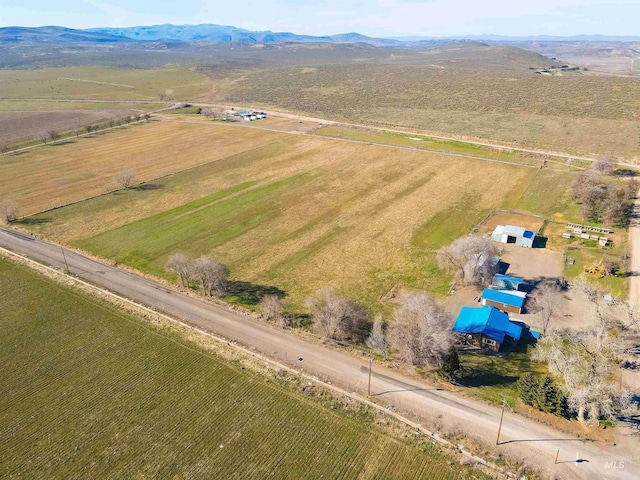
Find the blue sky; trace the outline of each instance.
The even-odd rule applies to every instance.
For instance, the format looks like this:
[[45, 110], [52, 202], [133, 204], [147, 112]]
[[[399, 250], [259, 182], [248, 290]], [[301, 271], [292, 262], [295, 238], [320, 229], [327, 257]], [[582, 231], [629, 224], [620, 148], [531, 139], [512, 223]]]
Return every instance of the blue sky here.
[[213, 23], [231, 25], [252, 30], [292, 31], [297, 33], [317, 35], [341, 33], [354, 31], [374, 36], [394, 36], [413, 35], [436, 36], [486, 34], [521, 35], [570, 35], [581, 34], [640, 35], [640, 0], [367, 0], [183, 0], [177, 1], [155, 0], [0, 0], [0, 26], [19, 25], [26, 26], [61, 25], [73, 28], [85, 28], [101, 26], [117, 27], [165, 23], [184, 24]]

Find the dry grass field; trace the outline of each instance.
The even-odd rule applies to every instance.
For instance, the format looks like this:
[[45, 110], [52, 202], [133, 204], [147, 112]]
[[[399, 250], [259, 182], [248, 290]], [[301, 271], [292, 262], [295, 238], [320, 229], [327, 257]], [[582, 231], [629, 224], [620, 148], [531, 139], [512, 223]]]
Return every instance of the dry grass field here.
[[538, 232], [543, 225], [544, 221], [543, 219], [532, 215], [497, 211], [491, 214], [479, 227], [477, 231], [479, 235], [492, 233], [498, 225], [515, 225]]
[[479, 470], [462, 466], [453, 458], [443, 455], [429, 440], [391, 435], [378, 426], [369, 409], [345, 408], [331, 398], [315, 398], [297, 391], [297, 382], [254, 372], [183, 336], [170, 327], [150, 323], [0, 257], [0, 327], [3, 333], [0, 342], [0, 383], [2, 390], [0, 397], [0, 478], [25, 478], [210, 478], [261, 479], [265, 478], [398, 479], [412, 478], [449, 480], [486, 478]]
[[51, 130], [56, 130], [61, 133], [76, 128], [81, 128], [91, 124], [103, 123], [109, 120], [113, 120], [140, 113], [141, 112], [131, 109], [122, 109], [118, 110], [110, 109], [108, 110], [80, 110], [44, 111], [0, 112], [0, 145], [29, 140], [37, 140]]
[[19, 205], [23, 215], [29, 214], [106, 192], [118, 188], [113, 176], [124, 171], [133, 171], [140, 182], [246, 151], [279, 139], [283, 134], [246, 129], [232, 130], [228, 128], [213, 129], [206, 125], [183, 125], [170, 122], [153, 122], [134, 124], [85, 137], [69, 139], [58, 143], [41, 146], [16, 154], [0, 156], [0, 195], [14, 199]]
[[211, 85], [209, 78], [205, 75], [184, 69], [142, 69], [96, 66], [85, 66], [81, 67], [52, 68], [25, 70], [0, 70], [0, 98], [23, 99], [83, 99], [106, 100], [159, 100], [159, 94], [171, 89], [176, 99], [191, 98], [209, 90]]
[[[344, 293], [373, 305], [392, 286], [398, 284], [443, 293], [449, 281], [436, 267], [432, 251], [466, 233], [493, 208], [526, 208], [530, 203], [548, 215], [565, 207], [563, 195], [547, 196], [549, 187], [561, 191], [567, 187], [572, 174], [542, 171], [530, 167], [461, 158], [446, 155], [316, 137], [281, 134], [215, 124], [201, 125], [166, 121], [167, 128], [179, 128], [183, 137], [189, 130], [208, 131], [212, 138], [255, 133], [264, 145], [158, 181], [148, 188], [118, 192], [40, 215], [22, 222], [35, 231], [153, 274], [167, 277], [163, 267], [167, 257], [176, 251], [195, 256], [207, 253], [230, 265], [233, 279], [251, 290], [256, 286], [276, 287], [287, 292], [293, 305], [300, 305], [305, 296], [319, 288], [334, 285]], [[124, 145], [126, 132], [97, 140], [95, 145]], [[250, 305], [258, 300], [240, 288], [234, 301]], [[158, 152], [171, 142], [164, 136], [157, 138]], [[546, 197], [547, 203], [531, 203], [530, 198]], [[539, 174], [552, 176], [537, 182]]]

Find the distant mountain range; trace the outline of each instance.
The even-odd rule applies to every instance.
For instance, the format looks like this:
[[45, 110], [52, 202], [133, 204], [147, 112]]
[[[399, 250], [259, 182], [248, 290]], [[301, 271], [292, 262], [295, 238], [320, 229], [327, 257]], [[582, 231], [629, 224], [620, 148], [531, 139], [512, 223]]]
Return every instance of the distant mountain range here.
[[[543, 35], [533, 36], [511, 36], [484, 34], [482, 35], [452, 36], [440, 37], [436, 38], [443, 40], [468, 40], [498, 42], [598, 42], [636, 42], [640, 41], [640, 36], [621, 36], [599, 35], [552, 36]], [[403, 37], [389, 37], [392, 39], [407, 42], [411, 42], [431, 40], [436, 37], [405, 36]]]
[[351, 33], [329, 36], [319, 36], [301, 35], [289, 32], [251, 31], [235, 27], [210, 24], [194, 25], [178, 25], [167, 24], [161, 25], [121, 28], [96, 28], [87, 30], [91, 32], [127, 38], [132, 40], [153, 41], [202, 42], [219, 42], [270, 43], [292, 42], [299, 43], [365, 43], [376, 46], [384, 46], [397, 47], [404, 46], [407, 42], [390, 39], [373, 38], [355, 33]]
[[0, 28], [0, 42], [10, 42], [15, 43], [26, 42], [49, 43], [103, 43], [130, 42], [131, 40], [127, 38], [102, 33], [83, 30], [78, 30], [55, 26], [46, 26], [42, 27], [8, 27]]
[[407, 48], [425, 46], [463, 40], [501, 43], [543, 41], [572, 41], [576, 42], [595, 41], [640, 41], [639, 36], [616, 36], [584, 35], [569, 37], [537, 36], [525, 37], [514, 37], [494, 35], [485, 35], [450, 37], [417, 37], [375, 38], [355, 33], [349, 33], [327, 36], [317, 36], [303, 35], [287, 32], [251, 31], [235, 27], [211, 24], [191, 25], [178, 25], [167, 24], [161, 25], [115, 28], [95, 28], [84, 30], [71, 29], [57, 26], [31, 27], [10, 27], [0, 28], [0, 42], [79, 43], [156, 42], [209, 42], [278, 43], [286, 42], [303, 43], [362, 43], [380, 47]]

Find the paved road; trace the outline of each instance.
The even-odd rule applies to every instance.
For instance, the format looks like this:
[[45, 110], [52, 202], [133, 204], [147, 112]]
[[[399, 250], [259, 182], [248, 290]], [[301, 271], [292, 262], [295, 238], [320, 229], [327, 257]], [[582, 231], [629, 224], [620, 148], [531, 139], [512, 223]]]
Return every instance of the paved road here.
[[[231, 311], [200, 298], [172, 290], [163, 285], [65, 249], [69, 270], [78, 277], [203, 329], [237, 342], [348, 390], [366, 395], [368, 361], [322, 346]], [[559, 478], [628, 479], [640, 478], [640, 462], [624, 456], [623, 448], [585, 442], [507, 412], [502, 430], [501, 443], [497, 448], [502, 454], [517, 457]], [[462, 434], [478, 437], [491, 444], [495, 439], [500, 413], [499, 409], [444, 391], [439, 391], [388, 369], [375, 367], [371, 388], [377, 402], [394, 406], [398, 412], [407, 412], [424, 419], [439, 418], [438, 423], [455, 426]], [[0, 228], [0, 246], [58, 268], [64, 268], [64, 258], [60, 247], [5, 228]], [[554, 465], [554, 458], [559, 447], [561, 463]], [[625, 468], [610, 468], [621, 463]]]

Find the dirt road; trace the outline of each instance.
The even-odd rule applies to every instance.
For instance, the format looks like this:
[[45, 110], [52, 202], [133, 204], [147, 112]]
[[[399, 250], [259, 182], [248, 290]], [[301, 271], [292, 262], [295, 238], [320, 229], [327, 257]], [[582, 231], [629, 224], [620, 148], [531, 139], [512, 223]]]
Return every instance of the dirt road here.
[[[396, 128], [378, 127], [370, 125], [345, 122], [306, 116], [281, 111], [262, 109], [267, 115], [305, 121], [315, 122], [325, 125], [342, 125], [348, 127], [358, 128], [386, 132], [417, 135], [445, 141], [455, 141], [478, 146], [482, 146], [500, 150], [505, 150], [552, 157], [564, 160], [576, 160], [592, 162], [596, 160], [595, 158], [545, 150], [532, 149], [511, 145], [475, 140], [447, 135], [435, 134], [425, 131], [409, 128]], [[225, 105], [195, 102], [191, 104], [202, 107], [219, 108], [228, 110], [233, 107]], [[638, 165], [625, 163], [618, 163], [619, 166], [623, 166], [631, 168], [639, 168]], [[252, 110], [248, 107], [234, 107], [238, 110]]]
[[631, 272], [629, 288], [629, 300], [632, 305], [637, 305], [640, 300], [640, 192], [638, 192], [638, 197], [635, 202], [633, 212], [630, 219], [629, 234], [631, 246]]
[[[321, 345], [308, 342], [301, 338], [221, 307], [205, 300], [170, 289], [163, 285], [65, 249], [65, 255], [69, 270], [78, 277], [198, 327], [239, 343], [307, 373], [315, 375], [345, 389], [367, 395], [367, 358], [357, 358]], [[640, 479], [640, 462], [625, 455], [621, 446], [596, 444], [573, 437], [507, 412], [505, 416], [498, 452], [521, 461], [544, 472], [549, 477], [573, 479]], [[490, 445], [495, 442], [500, 409], [444, 391], [440, 391], [388, 369], [376, 366], [372, 380], [373, 398], [379, 403], [424, 421], [430, 420], [458, 430], [463, 436], [476, 438]], [[60, 247], [5, 228], [0, 228], [0, 246], [61, 269], [65, 268], [65, 260]], [[561, 449], [561, 463], [553, 464], [557, 449]]]

